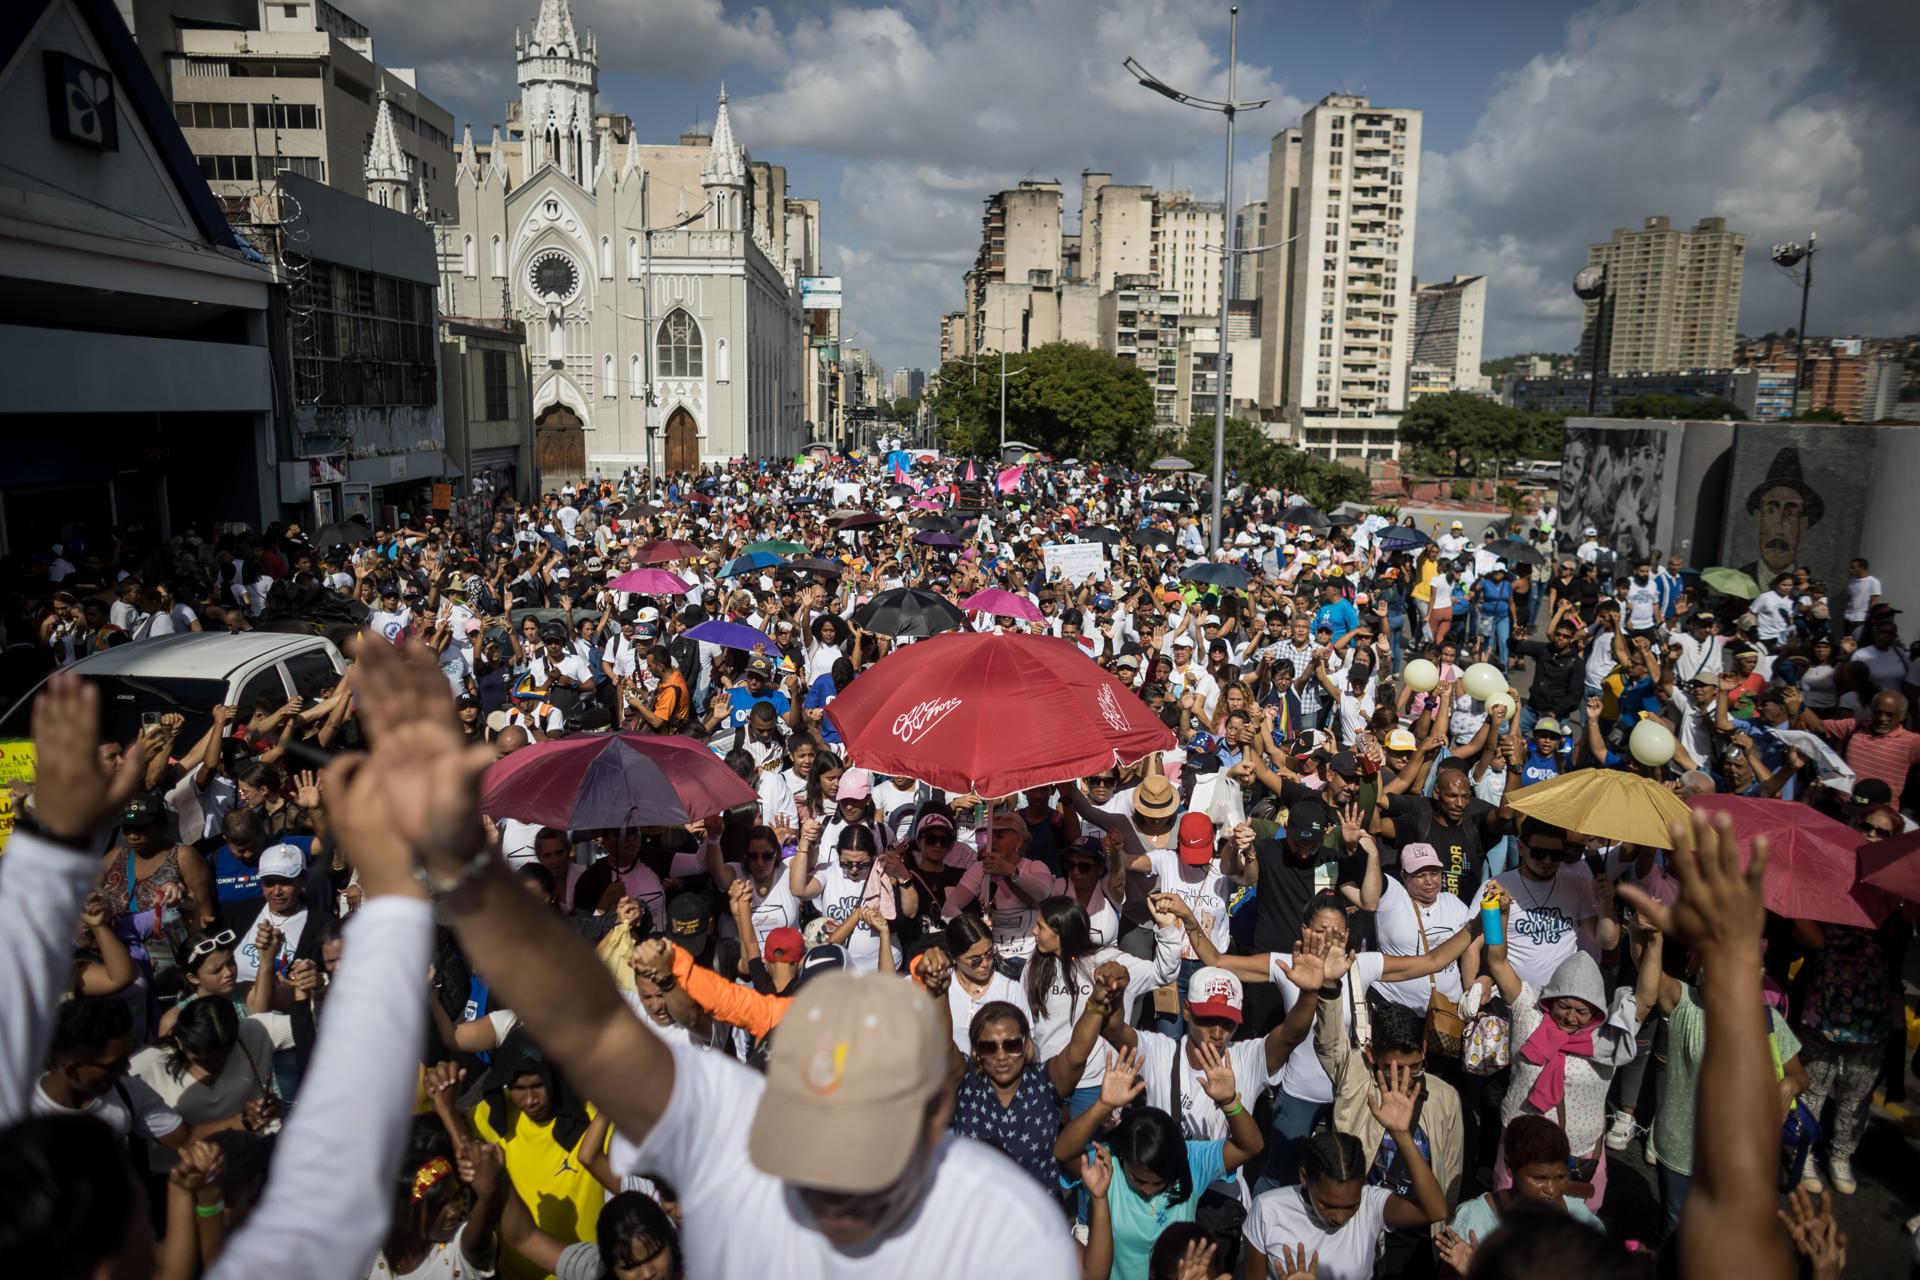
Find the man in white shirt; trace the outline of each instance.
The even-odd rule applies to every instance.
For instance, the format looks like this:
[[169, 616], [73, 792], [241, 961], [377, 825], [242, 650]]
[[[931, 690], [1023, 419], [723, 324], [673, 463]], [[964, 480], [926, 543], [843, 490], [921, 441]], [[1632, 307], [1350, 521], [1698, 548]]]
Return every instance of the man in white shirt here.
[[1879, 579], [1870, 574], [1868, 560], [1857, 558], [1850, 562], [1845, 605], [1845, 620], [1851, 627], [1859, 627], [1866, 622], [1870, 609], [1881, 600], [1883, 588]]
[[1653, 576], [1650, 562], [1646, 560], [1636, 562], [1633, 574], [1625, 585], [1626, 630], [1630, 636], [1652, 638], [1656, 633], [1660, 619], [1661, 585]]
[[1771, 648], [1784, 639], [1790, 629], [1795, 610], [1792, 574], [1780, 573], [1774, 578], [1769, 590], [1750, 600], [1750, 610], [1755, 618], [1757, 638]]
[[1170, 641], [1173, 670], [1168, 681], [1168, 694], [1176, 699], [1187, 693], [1194, 694], [1199, 704], [1195, 711], [1206, 722], [1211, 723], [1216, 701], [1220, 694], [1218, 684], [1205, 668], [1193, 662], [1194, 644], [1190, 634], [1183, 632]]
[[1468, 540], [1464, 532], [1464, 525], [1462, 521], [1456, 520], [1451, 523], [1448, 531], [1436, 538], [1435, 542], [1444, 558], [1451, 559], [1459, 557], [1466, 549]]
[[1682, 650], [1675, 672], [1676, 682], [1683, 682], [1701, 675], [1715, 681], [1723, 668], [1724, 637], [1713, 634], [1714, 614], [1702, 609], [1689, 616], [1685, 630], [1674, 633], [1670, 640]]
[[1598, 961], [1602, 950], [1619, 945], [1619, 926], [1611, 911], [1612, 890], [1603, 877], [1597, 880], [1583, 861], [1563, 862], [1567, 841], [1561, 829], [1527, 818], [1520, 828], [1519, 866], [1494, 878], [1515, 903], [1507, 922], [1507, 959], [1521, 980], [1543, 990], [1556, 969], [1578, 949]]
[[1593, 526], [1588, 526], [1583, 529], [1583, 540], [1576, 548], [1576, 558], [1583, 563], [1596, 563], [1599, 555], [1598, 529]]
[[131, 1020], [126, 1003], [116, 998], [78, 996], [59, 1005], [46, 1065], [27, 1103], [32, 1114], [45, 1116], [86, 1115], [104, 1122], [119, 1139], [134, 1133], [172, 1150], [184, 1149], [192, 1137], [181, 1116], [168, 1106], [148, 1084], [127, 1074], [129, 1057], [134, 1047]]

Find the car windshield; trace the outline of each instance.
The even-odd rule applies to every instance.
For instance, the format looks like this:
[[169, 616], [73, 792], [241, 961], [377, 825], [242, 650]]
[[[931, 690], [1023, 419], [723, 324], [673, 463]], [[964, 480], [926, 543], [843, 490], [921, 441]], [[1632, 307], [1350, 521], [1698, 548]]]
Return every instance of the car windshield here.
[[200, 737], [209, 723], [212, 709], [226, 697], [227, 686], [224, 680], [175, 677], [103, 675], [89, 678], [101, 691], [105, 730], [112, 738], [123, 743], [133, 740], [143, 725], [168, 712], [179, 712], [187, 721], [175, 743], [182, 751]]

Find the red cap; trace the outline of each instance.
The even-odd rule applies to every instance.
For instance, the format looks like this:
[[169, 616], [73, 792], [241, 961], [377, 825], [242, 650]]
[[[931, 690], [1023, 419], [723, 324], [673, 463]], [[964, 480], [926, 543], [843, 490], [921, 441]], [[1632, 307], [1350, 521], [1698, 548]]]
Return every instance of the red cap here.
[[804, 957], [805, 945], [803, 937], [799, 930], [791, 927], [780, 927], [769, 932], [762, 949], [765, 959], [771, 962], [800, 963]]
[[1178, 849], [1181, 862], [1191, 865], [1205, 865], [1213, 859], [1215, 838], [1215, 826], [1210, 817], [1203, 813], [1189, 812], [1182, 817], [1179, 827]]

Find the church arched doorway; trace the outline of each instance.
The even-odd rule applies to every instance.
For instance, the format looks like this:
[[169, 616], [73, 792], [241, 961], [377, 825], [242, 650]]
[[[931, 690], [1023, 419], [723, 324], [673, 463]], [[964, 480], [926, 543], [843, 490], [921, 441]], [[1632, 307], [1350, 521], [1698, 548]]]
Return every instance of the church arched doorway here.
[[700, 456], [697, 430], [693, 417], [685, 408], [676, 408], [669, 417], [666, 427], [666, 437], [664, 466], [667, 473], [692, 472], [699, 470]]
[[535, 427], [535, 460], [541, 491], [547, 491], [559, 482], [584, 478], [586, 472], [583, 423], [571, 409], [563, 405], [554, 405], [543, 413]]

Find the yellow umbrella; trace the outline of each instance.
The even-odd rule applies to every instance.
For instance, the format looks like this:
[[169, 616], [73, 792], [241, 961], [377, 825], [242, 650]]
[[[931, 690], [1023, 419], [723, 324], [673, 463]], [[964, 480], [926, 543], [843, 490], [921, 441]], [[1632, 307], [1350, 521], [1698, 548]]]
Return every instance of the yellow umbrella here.
[[1688, 806], [1663, 786], [1634, 772], [1588, 767], [1508, 792], [1504, 803], [1517, 812], [1578, 834], [1660, 848], [1671, 848], [1670, 823], [1690, 821]]

